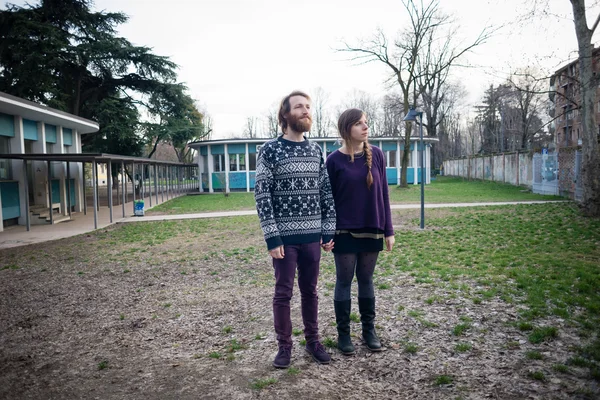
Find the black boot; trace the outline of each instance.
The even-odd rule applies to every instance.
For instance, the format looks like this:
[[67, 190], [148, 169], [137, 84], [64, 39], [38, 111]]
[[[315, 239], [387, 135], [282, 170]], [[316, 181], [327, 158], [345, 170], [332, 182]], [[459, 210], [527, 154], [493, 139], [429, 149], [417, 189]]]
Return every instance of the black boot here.
[[334, 300], [334, 305], [338, 334], [338, 349], [345, 355], [351, 355], [355, 354], [355, 349], [352, 343], [350, 335], [350, 322], [351, 304], [351, 300], [337, 301]]
[[375, 313], [375, 298], [362, 298], [358, 298], [359, 309], [361, 316], [363, 338], [369, 350], [375, 352], [382, 351], [382, 346], [376, 334], [374, 325]]

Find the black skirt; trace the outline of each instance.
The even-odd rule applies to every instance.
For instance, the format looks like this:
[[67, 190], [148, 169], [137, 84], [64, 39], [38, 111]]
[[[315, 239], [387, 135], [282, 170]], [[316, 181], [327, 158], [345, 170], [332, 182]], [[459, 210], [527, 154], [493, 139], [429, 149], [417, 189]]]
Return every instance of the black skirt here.
[[[383, 250], [384, 246], [383, 232], [379, 230], [362, 229], [360, 230], [346, 230], [341, 232], [337, 232], [334, 236], [334, 247], [332, 251], [335, 254], [359, 253], [364, 252], [379, 252]], [[378, 238], [363, 237], [365, 236], [381, 236]]]

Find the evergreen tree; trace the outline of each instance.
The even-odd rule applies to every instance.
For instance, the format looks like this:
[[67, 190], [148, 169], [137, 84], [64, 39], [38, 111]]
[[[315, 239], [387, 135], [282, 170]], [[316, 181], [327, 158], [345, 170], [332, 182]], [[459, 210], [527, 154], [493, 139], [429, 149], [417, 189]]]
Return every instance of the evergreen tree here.
[[140, 129], [147, 124], [141, 120], [141, 115], [146, 114], [163, 124], [162, 110], [169, 109], [168, 125], [178, 128], [165, 130], [166, 134], [160, 136], [160, 140], [174, 144], [174, 135], [178, 144], [200, 138], [202, 118], [183, 84], [175, 82], [177, 65], [166, 57], [153, 54], [148, 47], [134, 45], [116, 34], [116, 27], [127, 21], [127, 16], [121, 13], [96, 12], [91, 10], [93, 3], [88, 0], [41, 0], [39, 4], [21, 7], [8, 4], [6, 10], [0, 11], [0, 91], [50, 106], [98, 122], [100, 126], [100, 132], [83, 136], [83, 146], [86, 151], [99, 151], [127, 155], [141, 155], [144, 144], [155, 141], [154, 130]]

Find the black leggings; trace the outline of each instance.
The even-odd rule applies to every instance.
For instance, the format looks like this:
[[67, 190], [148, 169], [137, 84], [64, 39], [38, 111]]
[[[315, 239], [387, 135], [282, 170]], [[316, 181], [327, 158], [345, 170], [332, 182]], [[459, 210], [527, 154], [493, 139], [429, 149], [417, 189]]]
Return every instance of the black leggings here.
[[374, 298], [373, 275], [379, 252], [362, 252], [360, 253], [350, 253], [334, 254], [336, 269], [336, 283], [334, 296], [334, 300], [339, 301], [351, 300], [351, 286], [355, 271], [358, 283], [358, 298]]

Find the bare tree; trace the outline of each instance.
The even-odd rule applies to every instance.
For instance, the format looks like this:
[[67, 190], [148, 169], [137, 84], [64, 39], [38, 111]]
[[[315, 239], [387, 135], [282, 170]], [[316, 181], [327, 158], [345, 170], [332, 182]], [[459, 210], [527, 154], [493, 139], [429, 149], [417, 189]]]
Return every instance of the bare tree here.
[[542, 130], [543, 124], [541, 118], [543, 111], [548, 108], [548, 100], [546, 87], [548, 82], [545, 77], [541, 79], [536, 77], [536, 73], [530, 69], [526, 69], [523, 71], [514, 73], [509, 79], [509, 83], [513, 90], [511, 94], [517, 111], [518, 125], [518, 136], [515, 141], [517, 145], [515, 149], [530, 149], [532, 144], [534, 135]]
[[[410, 108], [416, 108], [423, 89], [437, 79], [436, 85], [441, 85], [447, 75], [447, 70], [457, 63], [458, 59], [473, 48], [483, 43], [489, 36], [488, 30], [484, 29], [474, 41], [466, 45], [456, 46], [450, 41], [451, 37], [443, 43], [440, 51], [433, 52], [434, 44], [437, 40], [441, 28], [452, 24], [451, 20], [439, 10], [439, 0], [432, 0], [426, 3], [416, 0], [401, 0], [410, 20], [408, 26], [394, 43], [392, 50], [385, 35], [381, 30], [377, 31], [373, 39], [355, 46], [347, 44], [340, 50], [355, 53], [354, 60], [367, 62], [376, 61], [385, 64], [392, 72], [390, 79], [395, 80], [401, 88], [404, 113]], [[412, 124], [407, 121], [404, 139], [404, 153], [401, 164], [401, 186], [407, 187], [407, 170], [410, 151], [410, 140]]]
[[266, 136], [270, 138], [274, 138], [278, 136], [279, 129], [278, 114], [278, 109], [276, 105], [273, 105], [268, 111], [266, 116], [267, 126], [267, 132]]
[[382, 136], [382, 130], [381, 109], [379, 101], [369, 94], [361, 90], [354, 89], [345, 96], [344, 100], [337, 108], [337, 115], [339, 116], [345, 109], [352, 108], [357, 108], [361, 110], [366, 114], [371, 134], [374, 136]]
[[381, 136], [394, 137], [400, 137], [404, 131], [403, 126], [402, 119], [404, 115], [403, 110], [404, 110], [403, 103], [404, 103], [401, 94], [390, 92], [384, 95], [382, 102], [381, 129]]
[[328, 105], [329, 107], [329, 94], [321, 87], [317, 87], [312, 93], [312, 107], [313, 123], [311, 133], [318, 137], [327, 137], [331, 135], [332, 127], [332, 123]]
[[252, 139], [258, 137], [258, 121], [256, 117], [247, 117], [246, 123], [243, 131], [244, 137]]

